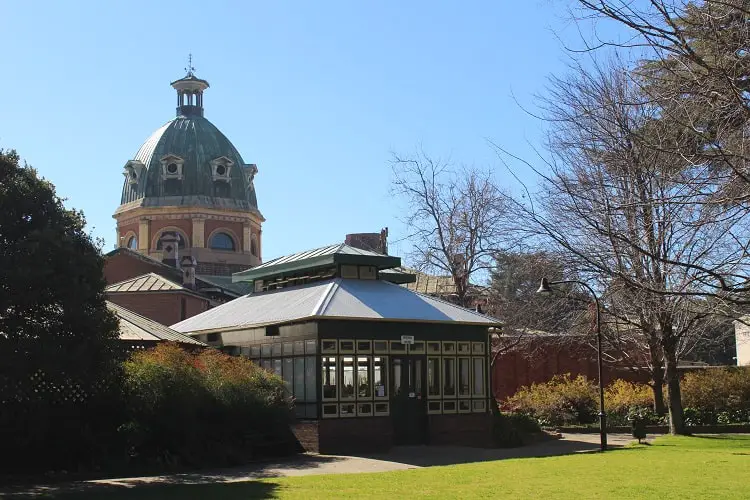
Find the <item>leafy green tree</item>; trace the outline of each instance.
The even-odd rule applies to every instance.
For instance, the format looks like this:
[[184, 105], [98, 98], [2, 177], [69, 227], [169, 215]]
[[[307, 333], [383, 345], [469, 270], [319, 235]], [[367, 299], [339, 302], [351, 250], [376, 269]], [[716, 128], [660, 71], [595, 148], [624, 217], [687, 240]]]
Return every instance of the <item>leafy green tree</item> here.
[[84, 462], [100, 441], [96, 435], [106, 425], [108, 410], [114, 407], [103, 399], [116, 382], [119, 363], [118, 323], [116, 317], [107, 310], [104, 293], [103, 262], [99, 249], [84, 230], [85, 220], [81, 212], [65, 208], [51, 183], [40, 178], [34, 169], [19, 164], [19, 156], [13, 151], [0, 151], [0, 439], [10, 466], [59, 467], [69, 468], [73, 462]]

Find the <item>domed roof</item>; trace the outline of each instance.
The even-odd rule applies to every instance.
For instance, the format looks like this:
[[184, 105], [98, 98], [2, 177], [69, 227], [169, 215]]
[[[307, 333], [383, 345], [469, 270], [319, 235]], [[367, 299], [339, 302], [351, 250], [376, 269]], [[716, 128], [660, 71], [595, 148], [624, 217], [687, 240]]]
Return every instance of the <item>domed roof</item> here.
[[258, 169], [252, 164], [245, 164], [240, 154], [230, 141], [210, 121], [203, 117], [202, 91], [209, 86], [206, 81], [195, 79], [190, 73], [187, 77], [171, 84], [178, 90], [178, 116], [155, 131], [138, 150], [134, 158], [125, 165], [125, 179], [121, 199], [121, 205], [140, 201], [139, 206], [167, 206], [184, 205], [258, 212], [256, 195], [252, 180]]

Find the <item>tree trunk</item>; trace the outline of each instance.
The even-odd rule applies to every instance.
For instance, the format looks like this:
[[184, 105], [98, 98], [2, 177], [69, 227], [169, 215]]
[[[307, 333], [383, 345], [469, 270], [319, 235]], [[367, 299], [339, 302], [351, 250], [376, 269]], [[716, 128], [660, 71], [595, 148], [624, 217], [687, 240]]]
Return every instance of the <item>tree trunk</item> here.
[[666, 408], [664, 398], [664, 367], [658, 362], [653, 365], [652, 372], [652, 377], [653, 381], [652, 388], [654, 400], [654, 412], [658, 415], [664, 415], [666, 412]]
[[684, 422], [683, 409], [681, 399], [680, 381], [677, 366], [677, 360], [674, 353], [665, 353], [666, 367], [666, 373], [669, 403], [669, 419], [670, 433], [674, 435], [683, 435], [687, 434]]

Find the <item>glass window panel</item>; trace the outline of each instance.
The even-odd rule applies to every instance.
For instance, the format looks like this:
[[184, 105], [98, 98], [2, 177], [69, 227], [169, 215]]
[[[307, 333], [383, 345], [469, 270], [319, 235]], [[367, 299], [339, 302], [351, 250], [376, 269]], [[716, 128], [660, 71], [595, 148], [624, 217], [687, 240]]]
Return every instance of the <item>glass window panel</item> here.
[[440, 413], [441, 409], [441, 405], [442, 406], [440, 401], [430, 401], [428, 404], [428, 411], [436, 413]]
[[270, 345], [272, 345], [272, 356], [275, 357], [281, 357], [282, 347], [281, 343], [275, 343]]
[[421, 397], [422, 391], [422, 381], [423, 377], [422, 364], [422, 359], [412, 359], [412, 372], [410, 378], [410, 392], [413, 392]]
[[450, 413], [455, 413], [456, 409], [456, 401], [443, 401], [443, 412]]
[[401, 393], [402, 378], [403, 360], [400, 358], [395, 358], [391, 360], [392, 368], [392, 388], [393, 386], [392, 395], [397, 396]]
[[293, 355], [294, 351], [293, 346], [294, 344], [291, 342], [286, 342], [284, 343], [283, 344], [283, 355], [286, 356]]
[[440, 354], [441, 352], [441, 347], [440, 342], [427, 342], [427, 353], [430, 354]]
[[305, 394], [304, 399], [309, 402], [317, 401], [317, 398], [315, 380], [316, 366], [315, 368], [316, 358], [312, 356], [304, 358], [305, 370], [304, 368], [305, 388]]
[[304, 353], [304, 342], [302, 341], [295, 341], [293, 351], [295, 355], [305, 354]]
[[337, 359], [334, 355], [330, 357], [323, 357], [322, 368], [322, 377], [323, 399], [337, 399]]
[[375, 353], [388, 353], [389, 351], [388, 345], [388, 341], [373, 341], [373, 349]]
[[336, 404], [324, 404], [322, 407], [322, 412], [324, 417], [338, 416], [338, 405]]
[[456, 348], [456, 343], [454, 342], [443, 342], [443, 354], [454, 354], [455, 356]]
[[485, 344], [482, 342], [476, 342], [472, 343], [472, 349], [474, 354], [484, 354], [484, 350]]
[[315, 339], [304, 340], [305, 346], [305, 352], [308, 354], [315, 354], [317, 350], [316, 347], [317, 347], [317, 343]]
[[272, 348], [272, 344], [265, 344], [261, 346], [262, 354], [263, 357], [271, 357]]
[[473, 394], [476, 396], [484, 396], [484, 358], [472, 358], [473, 368]]
[[443, 358], [443, 396], [456, 396], [455, 373], [455, 358]]
[[359, 416], [365, 416], [372, 415], [373, 411], [373, 407], [372, 403], [367, 402], [369, 403], [360, 403], [359, 402], [357, 411]]
[[240, 355], [244, 357], [249, 357], [250, 355], [250, 348], [248, 347], [240, 347]]
[[356, 407], [355, 403], [350, 403], [346, 404], [341, 404], [339, 410], [339, 416], [342, 417], [356, 416]]
[[390, 346], [392, 354], [393, 353], [405, 353], [406, 351], [406, 345], [398, 341], [391, 341]]
[[388, 369], [386, 357], [373, 357], [373, 378], [374, 396], [380, 398], [388, 397], [387, 386], [388, 388], [387, 377]]
[[425, 343], [422, 341], [416, 341], [411, 345], [409, 347], [409, 352], [413, 354], [424, 354], [425, 352]]
[[459, 396], [470, 396], [471, 392], [470, 377], [471, 372], [470, 369], [470, 358], [458, 358], [458, 392]]
[[341, 354], [342, 353], [353, 353], [354, 351], [354, 347], [355, 345], [353, 340], [341, 340], [339, 346]]
[[321, 352], [326, 353], [336, 353], [337, 351], [337, 341], [335, 340], [321, 340]]
[[250, 354], [251, 358], [259, 358], [260, 356], [260, 346], [251, 346], [250, 350]]
[[293, 393], [296, 399], [301, 400], [306, 400], [305, 389], [305, 359], [300, 357], [296, 358], [293, 358], [294, 368], [294, 388]]
[[270, 359], [265, 359], [261, 361], [261, 365], [265, 370], [270, 371], [272, 370], [272, 366], [271, 361]]
[[371, 358], [367, 356], [359, 356], [357, 359], [357, 373], [356, 377], [358, 386], [358, 398], [372, 398], [372, 387], [371, 366]]
[[459, 411], [462, 412], [470, 412], [471, 410], [471, 401], [469, 400], [460, 400], [458, 401], [459, 405]]
[[472, 407], [473, 411], [478, 412], [482, 412], [486, 411], [486, 405], [484, 400], [474, 400], [472, 403]]
[[280, 359], [274, 359], [272, 360], [273, 366], [273, 370], [276, 375], [283, 378], [282, 375], [282, 360]]
[[371, 341], [367, 340], [364, 341], [360, 340], [356, 342], [357, 346], [357, 353], [370, 353], [371, 351]]
[[389, 404], [387, 403], [380, 403], [376, 402], [374, 406], [375, 414], [378, 415], [387, 415], [389, 412]]
[[350, 356], [341, 356], [342, 364], [341, 369], [342, 377], [341, 390], [340, 399], [351, 399], [355, 397], [355, 366], [354, 357]]
[[458, 345], [458, 353], [461, 354], [470, 354], [471, 350], [471, 344], [468, 342], [460, 342], [456, 345]]
[[441, 395], [440, 358], [428, 358], [427, 362], [428, 392], [428, 396], [433, 397], [438, 397]]
[[305, 417], [310, 419], [314, 419], [317, 418], [317, 405], [315, 404], [306, 404], [305, 407]]

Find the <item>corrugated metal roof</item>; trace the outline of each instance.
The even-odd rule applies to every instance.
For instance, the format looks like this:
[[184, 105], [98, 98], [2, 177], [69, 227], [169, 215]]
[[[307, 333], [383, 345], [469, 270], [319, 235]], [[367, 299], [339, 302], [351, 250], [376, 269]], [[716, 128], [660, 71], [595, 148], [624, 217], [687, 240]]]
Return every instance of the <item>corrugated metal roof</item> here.
[[329, 266], [340, 263], [349, 264], [371, 265], [381, 269], [386, 269], [401, 266], [401, 261], [399, 257], [384, 255], [379, 253], [356, 248], [342, 243], [331, 245], [276, 258], [248, 270], [233, 274], [233, 281], [238, 282], [270, 277], [303, 270]]
[[172, 341], [187, 344], [206, 346], [206, 344], [174, 330], [168, 327], [111, 302], [107, 301], [107, 307], [116, 314], [119, 320], [120, 334], [119, 339], [126, 341]]
[[315, 317], [384, 320], [394, 320], [493, 325], [500, 325], [498, 320], [426, 295], [416, 293], [398, 285], [379, 280], [335, 279], [266, 292], [254, 293], [230, 302], [171, 326], [177, 331], [190, 333], [208, 330], [222, 330], [253, 327], [299, 320]]
[[168, 291], [173, 290], [187, 290], [183, 286], [155, 273], [149, 273], [107, 286], [105, 292], [109, 293], [124, 292]]

